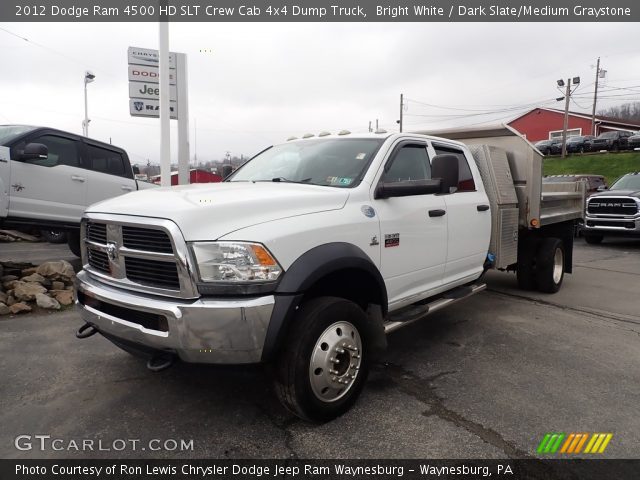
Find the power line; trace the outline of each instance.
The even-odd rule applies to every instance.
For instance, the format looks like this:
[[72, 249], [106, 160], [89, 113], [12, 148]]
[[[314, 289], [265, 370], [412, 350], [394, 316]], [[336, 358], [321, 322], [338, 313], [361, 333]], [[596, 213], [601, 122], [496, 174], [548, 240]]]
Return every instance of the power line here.
[[[0, 26], [0, 30], [8, 34], [26, 42], [34, 46], [38, 47], [62, 57], [70, 61], [83, 66], [83, 68], [87, 68], [87, 62], [74, 58], [56, 50], [28, 38], [15, 33], [5, 28], [1, 27]], [[91, 66], [95, 70], [99, 71], [111, 77], [115, 77], [112, 73], [102, 70], [102, 69]]]

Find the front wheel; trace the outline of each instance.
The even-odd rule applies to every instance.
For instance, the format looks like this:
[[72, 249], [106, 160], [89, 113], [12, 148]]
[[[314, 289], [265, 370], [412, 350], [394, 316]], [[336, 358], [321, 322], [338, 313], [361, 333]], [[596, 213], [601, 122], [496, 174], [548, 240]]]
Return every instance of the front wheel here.
[[538, 290], [547, 293], [555, 293], [560, 289], [564, 276], [565, 255], [563, 242], [557, 238], [546, 238], [541, 242], [536, 255], [536, 275]]
[[303, 304], [295, 317], [283, 349], [277, 361], [275, 371], [275, 385], [277, 394], [284, 406], [297, 416], [311, 421], [324, 422], [334, 419], [349, 410], [359, 396], [366, 381], [369, 363], [367, 347], [367, 340], [364, 335], [367, 316], [361, 308], [351, 301], [334, 297], [319, 297], [308, 301]]
[[599, 244], [603, 241], [604, 237], [603, 235], [602, 235], [585, 234], [585, 239], [586, 243], [591, 244]]
[[67, 241], [69, 248], [73, 254], [77, 257], [81, 257], [80, 238], [80, 231], [73, 231], [69, 232]]

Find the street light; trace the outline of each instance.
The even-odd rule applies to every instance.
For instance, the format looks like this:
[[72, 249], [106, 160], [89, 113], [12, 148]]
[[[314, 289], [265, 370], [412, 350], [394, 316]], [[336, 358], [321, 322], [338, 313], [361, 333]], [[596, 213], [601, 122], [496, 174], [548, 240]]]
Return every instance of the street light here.
[[87, 70], [84, 77], [84, 99], [85, 113], [85, 117], [82, 123], [83, 129], [83, 135], [88, 138], [88, 130], [90, 119], [89, 121], [88, 115], [87, 92], [87, 84], [92, 82], [95, 80], [95, 76], [92, 72]]
[[558, 101], [565, 100], [565, 105], [563, 126], [562, 145], [562, 158], [566, 158], [566, 145], [568, 125], [568, 116], [570, 99], [573, 92], [571, 90], [572, 82], [574, 86], [575, 85], [579, 85], [581, 77], [577, 76], [572, 78], [568, 78], [566, 84], [563, 79], [557, 80], [557, 84], [559, 89], [566, 85], [566, 92], [564, 98], [560, 97], [556, 99]]

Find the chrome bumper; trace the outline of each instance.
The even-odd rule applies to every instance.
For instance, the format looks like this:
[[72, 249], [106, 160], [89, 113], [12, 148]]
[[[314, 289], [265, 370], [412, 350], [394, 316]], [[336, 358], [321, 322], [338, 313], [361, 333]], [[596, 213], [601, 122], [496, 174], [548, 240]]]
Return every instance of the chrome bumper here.
[[[97, 281], [84, 271], [78, 274], [76, 284], [79, 295], [76, 304], [84, 320], [109, 336], [152, 349], [174, 352], [185, 362], [221, 364], [243, 364], [260, 362], [265, 339], [275, 301], [273, 296], [244, 299], [205, 299], [189, 300], [161, 298], [111, 287]], [[133, 320], [137, 313], [158, 315], [166, 318], [166, 331], [146, 328]], [[132, 314], [125, 319], [127, 311]], [[100, 310], [110, 310], [111, 314]], [[113, 315], [114, 310], [120, 313]]]
[[[584, 221], [583, 229], [585, 231], [618, 233], [632, 235], [640, 235], [640, 217], [636, 216], [630, 217], [606, 218], [586, 215]], [[630, 228], [620, 225], [621, 223], [629, 226], [634, 225], [634, 227]]]

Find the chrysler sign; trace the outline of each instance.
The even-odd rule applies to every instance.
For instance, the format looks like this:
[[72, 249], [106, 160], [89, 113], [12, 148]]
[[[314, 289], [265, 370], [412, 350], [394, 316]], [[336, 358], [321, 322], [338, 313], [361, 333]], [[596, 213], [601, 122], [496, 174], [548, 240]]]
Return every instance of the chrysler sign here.
[[[128, 64], [130, 65], [159, 66], [159, 55], [157, 50], [134, 47], [128, 47]], [[169, 69], [176, 69], [176, 54], [172, 52], [169, 55]]]

